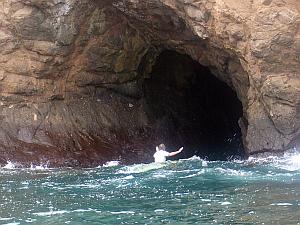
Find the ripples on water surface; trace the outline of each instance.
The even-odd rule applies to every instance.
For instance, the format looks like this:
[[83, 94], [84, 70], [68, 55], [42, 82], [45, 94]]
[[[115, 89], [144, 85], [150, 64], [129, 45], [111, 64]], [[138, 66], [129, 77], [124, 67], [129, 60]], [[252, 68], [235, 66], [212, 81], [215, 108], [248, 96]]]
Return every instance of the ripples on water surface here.
[[37, 167], [29, 169], [10, 169], [14, 164], [8, 164], [7, 168], [0, 168], [0, 199], [0, 224], [125, 224], [300, 224], [300, 154], [295, 154], [280, 158], [272, 158], [261, 160], [255, 160], [224, 162], [217, 161], [213, 162], [205, 161], [195, 157], [187, 160], [182, 160], [175, 162], [169, 162], [164, 165], [144, 164], [129, 166], [119, 166], [114, 161], [101, 167], [92, 169], [45, 169]]

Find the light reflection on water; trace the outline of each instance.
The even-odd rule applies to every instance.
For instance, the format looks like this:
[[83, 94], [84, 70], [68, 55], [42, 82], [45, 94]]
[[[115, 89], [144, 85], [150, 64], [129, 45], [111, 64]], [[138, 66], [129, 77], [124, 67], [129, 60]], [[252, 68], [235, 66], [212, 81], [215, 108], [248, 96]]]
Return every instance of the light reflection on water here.
[[0, 224], [161, 224], [300, 224], [300, 162], [299, 153], [281, 158], [272, 158], [261, 160], [252, 159], [245, 161], [219, 162], [206, 162], [196, 157], [186, 160], [182, 160], [165, 164], [144, 164], [129, 166], [121, 166], [116, 163], [92, 169], [43, 169], [39, 167], [33, 167], [29, 169], [0, 169]]

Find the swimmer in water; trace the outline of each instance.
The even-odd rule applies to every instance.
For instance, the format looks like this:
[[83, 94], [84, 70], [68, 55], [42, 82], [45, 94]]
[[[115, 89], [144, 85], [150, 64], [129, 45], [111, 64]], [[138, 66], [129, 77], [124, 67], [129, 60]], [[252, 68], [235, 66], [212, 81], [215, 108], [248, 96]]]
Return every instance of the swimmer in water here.
[[156, 146], [156, 151], [154, 155], [153, 156], [155, 160], [156, 163], [164, 163], [166, 161], [166, 157], [174, 156], [175, 155], [179, 153], [183, 150], [183, 147], [182, 147], [178, 150], [174, 152], [170, 152], [170, 153], [166, 151], [166, 148], [164, 144], [160, 144], [159, 146]]

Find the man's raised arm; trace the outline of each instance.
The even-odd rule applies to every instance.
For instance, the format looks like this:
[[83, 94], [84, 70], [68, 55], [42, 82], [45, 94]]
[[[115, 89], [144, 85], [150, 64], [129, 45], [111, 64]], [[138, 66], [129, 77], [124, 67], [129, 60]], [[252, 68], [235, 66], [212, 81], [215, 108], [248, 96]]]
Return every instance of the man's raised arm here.
[[168, 156], [173, 156], [179, 153], [183, 150], [183, 148], [182, 146], [179, 150], [172, 152], [170, 152]]

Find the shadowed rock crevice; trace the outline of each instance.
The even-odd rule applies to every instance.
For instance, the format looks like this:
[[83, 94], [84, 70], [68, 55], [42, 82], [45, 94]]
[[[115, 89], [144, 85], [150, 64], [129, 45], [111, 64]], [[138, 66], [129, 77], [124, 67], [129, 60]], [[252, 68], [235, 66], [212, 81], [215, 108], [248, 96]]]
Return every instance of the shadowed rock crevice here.
[[209, 69], [192, 60], [189, 56], [177, 53], [174, 51], [163, 51], [159, 56], [153, 68], [149, 78], [144, 80], [144, 95], [147, 105], [146, 110], [150, 120], [158, 125], [158, 132], [162, 134], [168, 146], [175, 148], [179, 146], [185, 146], [185, 152], [180, 156], [190, 157], [195, 155], [212, 160], [225, 160], [231, 157], [243, 157], [244, 153], [242, 142], [242, 136], [238, 121], [243, 115], [242, 105], [233, 90], [223, 82], [219, 80], [211, 73]]

